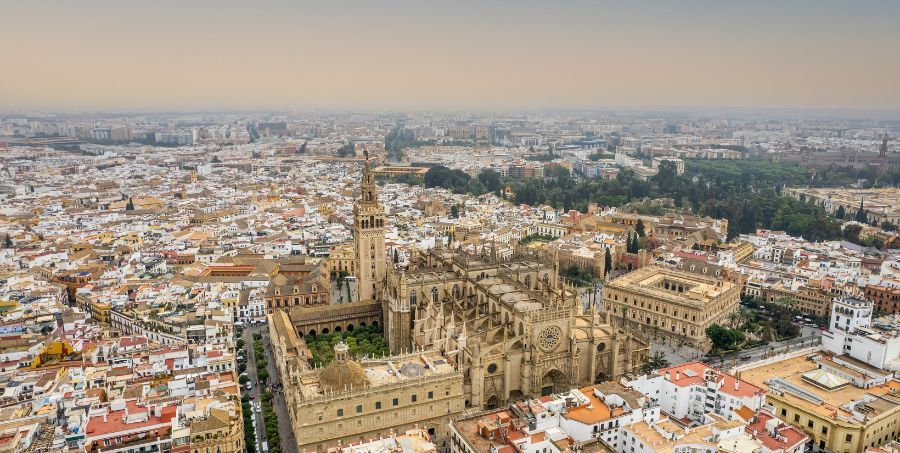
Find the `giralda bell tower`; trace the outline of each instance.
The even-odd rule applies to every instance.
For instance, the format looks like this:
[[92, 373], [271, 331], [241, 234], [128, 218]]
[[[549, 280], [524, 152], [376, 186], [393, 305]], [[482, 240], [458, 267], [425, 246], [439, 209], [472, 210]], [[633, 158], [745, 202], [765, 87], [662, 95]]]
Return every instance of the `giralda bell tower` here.
[[380, 299], [385, 279], [386, 265], [384, 225], [384, 213], [377, 199], [377, 188], [368, 157], [367, 151], [361, 183], [361, 197], [354, 206], [354, 243], [357, 263], [357, 284], [359, 301], [374, 301]]

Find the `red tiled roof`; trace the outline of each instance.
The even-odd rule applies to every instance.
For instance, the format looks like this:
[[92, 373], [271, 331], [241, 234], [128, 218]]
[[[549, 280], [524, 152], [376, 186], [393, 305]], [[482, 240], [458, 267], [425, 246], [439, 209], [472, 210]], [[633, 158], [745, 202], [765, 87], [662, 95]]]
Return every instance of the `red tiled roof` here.
[[[155, 427], [166, 428], [168, 423], [173, 419], [176, 413], [176, 407], [171, 405], [163, 408], [161, 412], [161, 416], [157, 417], [151, 412], [150, 415], [146, 421], [130, 423], [125, 423], [126, 410], [111, 411], [107, 414], [106, 419], [101, 415], [91, 416], [87, 424], [86, 431], [87, 436], [91, 438], [96, 437], [106, 437], [117, 432], [138, 430], [144, 428], [151, 429]], [[132, 400], [127, 402], [128, 412], [133, 413], [147, 412], [150, 409], [138, 406], [136, 402]]]
[[119, 347], [129, 347], [142, 345], [149, 343], [146, 337], [137, 336], [133, 337], [129, 336], [126, 336], [119, 339]]
[[[685, 387], [704, 384], [704, 374], [707, 369], [712, 370], [718, 373], [718, 378], [724, 381], [719, 391], [737, 397], [751, 397], [760, 392], [764, 392], [764, 390], [745, 381], [736, 379], [735, 377], [729, 374], [720, 372], [714, 368], [702, 362], [696, 361], [658, 370], [664, 376], [667, 371], [669, 375], [667, 380], [681, 387]], [[691, 371], [694, 376], [689, 376], [685, 371]], [[735, 387], [738, 382], [737, 389]]]
[[775, 417], [768, 413], [763, 411], [758, 414], [755, 422], [751, 423], [745, 428], [747, 432], [757, 438], [768, 449], [772, 451], [780, 450], [785, 451], [789, 450], [808, 439], [806, 435], [795, 428], [782, 422], [775, 430], [778, 435], [783, 436], [783, 439], [778, 439], [766, 430], [766, 423]]

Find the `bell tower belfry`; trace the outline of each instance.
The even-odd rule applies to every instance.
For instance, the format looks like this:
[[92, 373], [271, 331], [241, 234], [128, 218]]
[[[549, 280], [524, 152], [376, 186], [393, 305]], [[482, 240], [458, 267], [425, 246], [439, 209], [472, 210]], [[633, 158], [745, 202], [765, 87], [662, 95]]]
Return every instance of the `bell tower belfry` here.
[[365, 152], [365, 160], [361, 183], [361, 194], [354, 206], [354, 248], [357, 265], [357, 288], [359, 301], [373, 301], [380, 298], [385, 279], [386, 265], [384, 225], [384, 213], [377, 199], [377, 187], [368, 157], [368, 152]]

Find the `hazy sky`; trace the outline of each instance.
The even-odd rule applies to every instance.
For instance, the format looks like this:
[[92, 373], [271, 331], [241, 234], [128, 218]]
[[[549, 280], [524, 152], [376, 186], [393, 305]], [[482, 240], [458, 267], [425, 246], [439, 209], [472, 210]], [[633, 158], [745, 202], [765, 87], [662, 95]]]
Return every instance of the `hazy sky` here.
[[393, 109], [483, 109], [598, 108], [676, 106], [691, 107], [767, 107], [900, 109], [900, 1], [761, 0], [671, 1], [383, 1], [234, 1], [30, 0], [0, 2], [0, 111], [31, 109], [88, 111], [93, 110], [295, 109], [338, 108]]

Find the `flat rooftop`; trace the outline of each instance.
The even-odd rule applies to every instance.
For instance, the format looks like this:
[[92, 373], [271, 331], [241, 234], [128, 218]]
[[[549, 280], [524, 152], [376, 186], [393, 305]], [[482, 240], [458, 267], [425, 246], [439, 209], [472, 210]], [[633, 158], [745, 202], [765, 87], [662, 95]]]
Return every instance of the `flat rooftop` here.
[[[383, 359], [373, 359], [357, 361], [362, 367], [371, 388], [386, 386], [416, 379], [442, 376], [457, 373], [455, 366], [444, 357], [437, 354], [429, 353], [418, 354], [414, 353], [404, 355], [387, 357]], [[300, 390], [305, 398], [313, 398], [324, 394], [319, 378], [319, 370], [305, 373], [301, 381]]]
[[[876, 416], [886, 411], [900, 407], [900, 382], [892, 381], [882, 385], [864, 389], [853, 386], [846, 386], [834, 391], [827, 391], [808, 382], [801, 377], [805, 373], [817, 369], [817, 364], [802, 357], [796, 357], [740, 372], [741, 379], [768, 390], [767, 380], [777, 377], [802, 390], [822, 399], [822, 404], [818, 404], [785, 391], [784, 397], [794, 405], [801, 407], [825, 417], [834, 418], [838, 416], [850, 418], [851, 414], [840, 407], [850, 402], [862, 400], [864, 396], [868, 394], [886, 397], [887, 401], [881, 400], [873, 406], [875, 412], [867, 415]], [[779, 393], [769, 390], [770, 395]]]
[[632, 292], [683, 304], [698, 305], [703, 305], [715, 300], [724, 294], [734, 289], [735, 285], [722, 279], [676, 270], [661, 266], [646, 266], [629, 273], [608, 283], [607, 288]]

